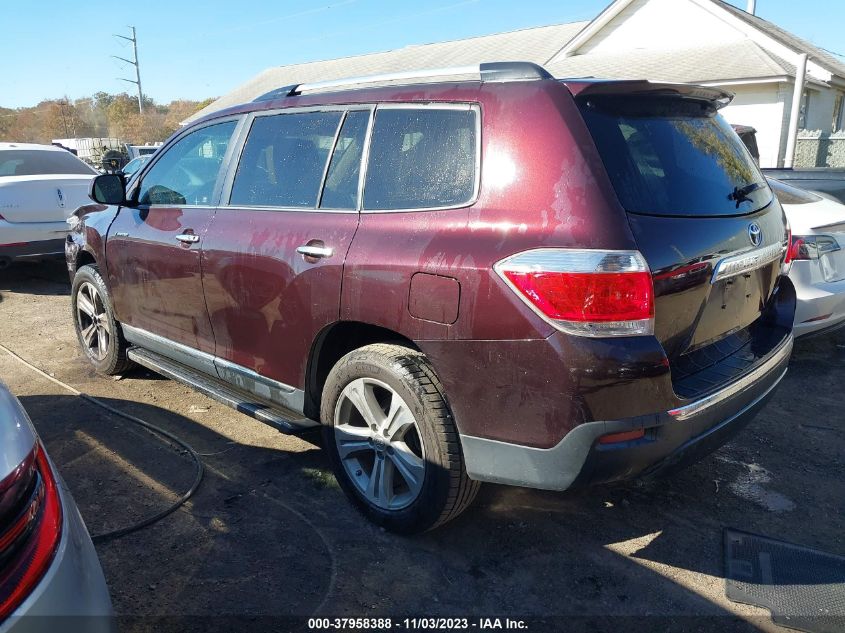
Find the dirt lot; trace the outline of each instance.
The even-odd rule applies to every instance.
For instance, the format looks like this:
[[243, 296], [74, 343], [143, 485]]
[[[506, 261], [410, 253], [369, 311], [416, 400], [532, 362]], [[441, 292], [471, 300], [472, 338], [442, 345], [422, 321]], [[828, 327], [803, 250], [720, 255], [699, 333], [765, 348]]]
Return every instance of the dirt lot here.
[[[777, 630], [765, 611], [726, 601], [722, 576], [722, 529], [731, 526], [845, 555], [845, 422], [842, 415], [842, 387], [845, 383], [845, 334], [798, 342], [788, 376], [767, 408], [734, 442], [673, 479], [556, 494], [487, 485], [472, 509], [442, 530], [416, 538], [399, 538], [366, 524], [348, 505], [329, 472], [320, 449], [298, 438], [285, 436], [173, 382], [140, 369], [117, 381], [95, 376], [77, 348], [70, 320], [69, 289], [62, 265], [24, 265], [0, 273], [0, 342], [57, 378], [120, 409], [172, 431], [204, 455], [206, 477], [196, 496], [182, 509], [146, 530], [97, 546], [123, 630], [153, 630], [174, 622], [180, 630], [208, 630], [221, 623], [284, 630], [292, 621], [285, 616], [500, 616], [549, 618], [532, 630]], [[92, 533], [121, 527], [158, 510], [189, 486], [194, 472], [191, 460], [139, 428], [71, 394], [0, 352], [0, 378], [21, 398], [71, 490]]]

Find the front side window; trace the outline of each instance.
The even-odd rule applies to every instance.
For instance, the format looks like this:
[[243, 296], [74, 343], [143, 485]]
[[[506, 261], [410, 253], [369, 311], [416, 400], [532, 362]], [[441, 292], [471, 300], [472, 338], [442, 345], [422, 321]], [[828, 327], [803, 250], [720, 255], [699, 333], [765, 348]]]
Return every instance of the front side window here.
[[368, 210], [413, 209], [457, 206], [472, 201], [475, 186], [477, 145], [476, 113], [473, 109], [403, 108], [379, 108], [376, 114], [371, 142], [364, 194], [364, 208]]
[[256, 117], [244, 147], [232, 188], [230, 206], [263, 206], [293, 208], [316, 208], [323, 175], [342, 114], [341, 112], [307, 112]]
[[144, 177], [140, 187], [138, 200], [141, 205], [212, 205], [214, 190], [224, 157], [237, 122], [228, 121], [221, 123], [203, 127], [184, 136], [168, 149], [151, 168]]

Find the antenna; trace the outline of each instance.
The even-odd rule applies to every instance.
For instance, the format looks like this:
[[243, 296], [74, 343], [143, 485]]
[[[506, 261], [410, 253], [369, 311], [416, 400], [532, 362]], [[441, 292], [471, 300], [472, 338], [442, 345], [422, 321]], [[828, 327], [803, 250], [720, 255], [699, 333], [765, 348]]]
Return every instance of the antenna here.
[[123, 78], [118, 79], [137, 85], [138, 97], [139, 114], [143, 114], [143, 100], [139, 64], [137, 50], [137, 43], [136, 30], [134, 26], [130, 26], [132, 33], [132, 38], [117, 34], [113, 36], [132, 42], [134, 55], [133, 60], [126, 59], [118, 56], [112, 55], [112, 57], [125, 62], [131, 64], [135, 67], [136, 78], [135, 80]]

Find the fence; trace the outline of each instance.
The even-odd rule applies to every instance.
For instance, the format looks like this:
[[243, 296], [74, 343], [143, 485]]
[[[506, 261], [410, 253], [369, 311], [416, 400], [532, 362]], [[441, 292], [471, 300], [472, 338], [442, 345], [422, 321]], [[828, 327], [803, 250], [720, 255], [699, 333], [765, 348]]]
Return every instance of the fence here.
[[830, 167], [845, 168], [845, 130], [841, 130], [834, 133], [828, 133], [820, 131], [801, 130], [798, 134], [794, 162], [794, 167]]

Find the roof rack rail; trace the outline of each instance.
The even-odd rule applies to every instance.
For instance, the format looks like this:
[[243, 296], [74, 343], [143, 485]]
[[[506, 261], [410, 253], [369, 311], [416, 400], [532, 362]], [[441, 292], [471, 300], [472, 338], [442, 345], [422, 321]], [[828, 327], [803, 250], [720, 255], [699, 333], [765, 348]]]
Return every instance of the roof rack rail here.
[[474, 65], [398, 72], [338, 79], [311, 83], [293, 84], [275, 89], [254, 99], [254, 102], [274, 100], [280, 98], [298, 96], [305, 92], [322, 91], [334, 88], [388, 82], [409, 82], [414, 80], [459, 75], [479, 75], [481, 82], [502, 82], [553, 79], [552, 75], [541, 66], [531, 62], [488, 62]]

